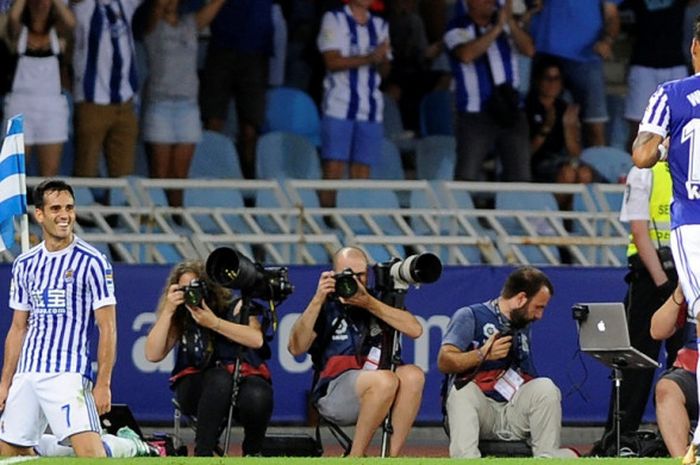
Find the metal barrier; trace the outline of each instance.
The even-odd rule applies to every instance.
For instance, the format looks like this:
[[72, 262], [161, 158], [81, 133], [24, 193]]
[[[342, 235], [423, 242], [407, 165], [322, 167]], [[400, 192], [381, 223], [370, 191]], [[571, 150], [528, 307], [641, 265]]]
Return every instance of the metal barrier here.
[[[76, 190], [77, 234], [110, 255], [112, 260], [130, 263], [172, 263], [186, 258], [205, 257], [217, 246], [230, 246], [269, 264], [309, 264], [328, 263], [333, 252], [343, 245], [355, 245], [364, 249], [374, 261], [382, 261], [388, 257], [430, 251], [439, 255], [446, 264], [508, 263], [561, 264], [561, 252], [566, 251], [574, 264], [585, 266], [622, 266], [629, 233], [617, 216], [625, 185], [606, 184], [586, 185], [555, 184], [352, 180], [285, 180], [157, 179], [131, 177], [118, 179], [72, 178], [66, 179]], [[572, 195], [576, 208], [572, 211], [559, 211], [556, 207], [526, 203], [528, 196], [545, 199]], [[338, 202], [336, 208], [320, 208], [317, 193], [325, 190], [336, 190]], [[167, 206], [166, 189], [184, 189], [185, 207]], [[510, 192], [520, 203], [514, 208], [502, 208], [493, 204]], [[10, 261], [19, 253], [17, 248], [2, 253], [2, 261]], [[41, 235], [37, 224], [29, 227], [36, 238]], [[35, 186], [42, 179], [29, 177], [28, 186]], [[474, 208], [474, 199], [484, 208]]]

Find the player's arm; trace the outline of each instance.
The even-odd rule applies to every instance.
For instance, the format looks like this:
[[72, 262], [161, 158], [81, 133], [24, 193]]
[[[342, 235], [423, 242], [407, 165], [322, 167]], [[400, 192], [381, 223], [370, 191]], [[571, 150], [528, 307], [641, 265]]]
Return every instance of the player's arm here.
[[95, 322], [99, 332], [99, 338], [97, 352], [98, 370], [95, 385], [93, 390], [93, 394], [97, 409], [100, 415], [110, 411], [111, 407], [111, 377], [116, 355], [116, 314], [115, 305], [107, 305], [94, 310]]
[[27, 333], [28, 325], [29, 311], [24, 311], [14, 310], [13, 316], [10, 328], [7, 334], [5, 342], [2, 373], [0, 379], [0, 410], [4, 410], [6, 400], [13, 376], [16, 370], [24, 339]]
[[633, 144], [633, 152], [632, 156], [634, 164], [640, 168], [652, 168], [661, 157], [661, 154], [659, 150], [659, 146], [663, 141], [663, 136], [647, 131], [640, 131]]

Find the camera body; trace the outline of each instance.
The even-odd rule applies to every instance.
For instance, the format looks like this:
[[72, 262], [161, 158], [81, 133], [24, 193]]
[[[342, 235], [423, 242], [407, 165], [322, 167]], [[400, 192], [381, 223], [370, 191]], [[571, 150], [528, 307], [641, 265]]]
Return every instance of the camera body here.
[[335, 294], [337, 297], [346, 298], [352, 297], [358, 290], [358, 284], [355, 278], [356, 274], [351, 268], [347, 268], [342, 271], [334, 274], [333, 277], [336, 281], [335, 286]]
[[192, 307], [199, 307], [202, 301], [206, 300], [207, 294], [207, 289], [206, 284], [204, 281], [197, 279], [193, 279], [188, 285], [180, 287], [179, 290], [183, 292], [185, 304]]
[[510, 336], [514, 336], [514, 332], [513, 328], [509, 325], [505, 325], [499, 332], [498, 337], [499, 338]]
[[258, 298], [271, 301], [280, 302], [293, 292], [294, 288], [289, 280], [287, 267], [273, 267], [265, 268], [261, 265], [252, 261], [237, 251], [227, 247], [219, 247], [208, 256], [205, 267], [207, 274], [213, 281], [222, 286], [231, 289], [239, 289], [243, 297]]

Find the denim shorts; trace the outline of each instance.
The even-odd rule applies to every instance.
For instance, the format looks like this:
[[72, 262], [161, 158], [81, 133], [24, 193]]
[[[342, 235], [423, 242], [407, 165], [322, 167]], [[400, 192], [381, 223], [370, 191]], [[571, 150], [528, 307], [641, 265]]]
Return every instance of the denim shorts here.
[[682, 78], [688, 75], [687, 68], [683, 65], [667, 68], [653, 68], [636, 65], [632, 65], [629, 70], [627, 82], [628, 84], [628, 91], [625, 102], [625, 108], [624, 117], [629, 120], [636, 121], [641, 121], [644, 115], [650, 97], [661, 83]]
[[559, 57], [559, 62], [565, 77], [567, 86], [570, 90], [575, 101], [581, 105], [581, 120], [585, 123], [592, 123], [607, 122], [609, 118], [606, 101], [606, 89], [603, 71], [603, 61], [581, 62], [566, 59]]
[[196, 143], [200, 141], [202, 132], [199, 108], [196, 101], [180, 100], [168, 100], [170, 101], [145, 102], [144, 106], [142, 126], [143, 141], [153, 143]]
[[322, 120], [321, 133], [321, 140], [322, 144], [321, 155], [324, 160], [346, 161], [352, 163], [358, 163], [371, 166], [377, 163], [381, 157], [383, 134], [383, 127], [381, 123], [364, 121], [358, 121], [324, 116]]

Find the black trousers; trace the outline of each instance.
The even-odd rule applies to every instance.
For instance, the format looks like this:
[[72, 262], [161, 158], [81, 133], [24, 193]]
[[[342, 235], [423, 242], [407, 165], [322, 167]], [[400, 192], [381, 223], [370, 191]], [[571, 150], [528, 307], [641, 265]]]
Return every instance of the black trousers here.
[[[625, 301], [631, 345], [656, 361], [660, 353], [661, 341], [654, 341], [650, 335], [650, 329], [651, 319], [654, 313], [670, 295], [661, 295], [651, 277], [645, 269], [638, 269], [630, 272], [626, 279], [629, 285]], [[621, 428], [621, 433], [637, 431], [642, 419], [652, 387], [655, 371], [651, 369], [622, 370], [622, 378], [620, 392]], [[683, 345], [683, 331], [679, 331], [664, 342], [667, 354], [666, 367], [671, 367], [678, 351]], [[611, 395], [606, 426], [606, 433], [613, 431], [614, 425], [613, 410], [614, 406], [614, 386], [611, 391]], [[672, 282], [676, 285], [677, 277], [673, 276]]]
[[[224, 367], [213, 367], [198, 373], [186, 376], [179, 380], [175, 387], [175, 394], [184, 414], [197, 416], [197, 429], [195, 439], [195, 456], [212, 456], [226, 425], [231, 398], [233, 376]], [[257, 376], [248, 376], [241, 379], [239, 391], [233, 418], [244, 428], [244, 439], [242, 445], [242, 455], [255, 455], [261, 452], [266, 430], [271, 417], [273, 405], [273, 392], [269, 382]]]

